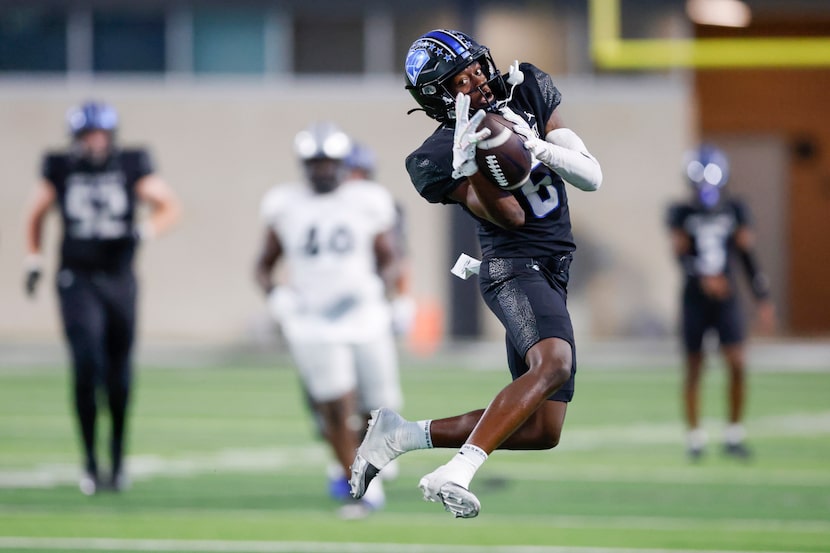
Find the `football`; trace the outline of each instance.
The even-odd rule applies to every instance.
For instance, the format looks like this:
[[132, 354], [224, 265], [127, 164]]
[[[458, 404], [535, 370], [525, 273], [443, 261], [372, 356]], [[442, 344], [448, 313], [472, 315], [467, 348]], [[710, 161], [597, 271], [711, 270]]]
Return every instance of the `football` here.
[[502, 188], [510, 190], [519, 187], [525, 182], [529, 175], [531, 167], [531, 154], [524, 146], [524, 138], [513, 131], [513, 124], [497, 113], [487, 113], [478, 129], [489, 128], [491, 132], [490, 136], [477, 143], [475, 158], [480, 172], [492, 183]]

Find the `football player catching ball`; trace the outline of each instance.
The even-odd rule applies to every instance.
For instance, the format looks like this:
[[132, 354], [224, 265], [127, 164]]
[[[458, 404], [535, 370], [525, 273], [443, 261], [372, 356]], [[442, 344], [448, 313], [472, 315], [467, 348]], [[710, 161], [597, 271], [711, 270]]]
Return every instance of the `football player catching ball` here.
[[[478, 278], [484, 300], [506, 329], [507, 360], [513, 380], [490, 401], [488, 407], [444, 419], [408, 421], [389, 408], [377, 410], [352, 465], [351, 487], [354, 498], [364, 495], [367, 485], [391, 460], [408, 451], [426, 448], [460, 448], [452, 460], [420, 479], [420, 487], [426, 500], [441, 502], [455, 517], [477, 517], [481, 506], [470, 485], [477, 470], [495, 449], [550, 449], [559, 443], [568, 403], [573, 398], [576, 361], [573, 331], [566, 303], [569, 268], [574, 248], [565, 182], [587, 192], [599, 189], [602, 178], [600, 166], [576, 133], [563, 125], [558, 107], [562, 98], [549, 75], [529, 63], [512, 63], [506, 78], [497, 70], [489, 50], [464, 33], [452, 30], [433, 30], [414, 41], [405, 61], [406, 87], [422, 110], [441, 125], [406, 160], [406, 166], [415, 189], [430, 203], [456, 204], [476, 220], [483, 257]], [[477, 128], [487, 111], [497, 112], [509, 120], [534, 158], [529, 178], [520, 187], [500, 188], [481, 175], [475, 159], [476, 143], [489, 135]]]

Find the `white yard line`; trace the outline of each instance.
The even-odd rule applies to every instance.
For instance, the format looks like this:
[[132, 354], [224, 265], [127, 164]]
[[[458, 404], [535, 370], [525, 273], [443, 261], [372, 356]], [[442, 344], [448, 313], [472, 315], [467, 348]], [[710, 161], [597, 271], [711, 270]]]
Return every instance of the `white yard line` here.
[[[293, 470], [300, 466], [325, 466], [329, 458], [326, 448], [319, 443], [301, 447], [226, 450], [168, 458], [155, 455], [136, 455], [129, 458], [130, 477], [135, 481], [174, 476], [191, 476], [220, 472], [255, 473]], [[511, 479], [552, 480], [561, 478], [597, 481], [711, 483], [789, 485], [830, 485], [830, 471], [743, 471], [739, 473], [711, 468], [694, 471], [684, 468], [647, 467], [643, 469], [594, 466], [570, 470], [566, 475], [551, 474], [549, 468], [528, 463], [519, 474], [512, 472]], [[636, 446], [675, 444], [682, 449], [683, 432], [679, 423], [641, 424], [568, 429], [563, 436], [560, 451], [588, 451]], [[792, 414], [754, 419], [749, 425], [750, 436], [760, 438], [830, 435], [830, 411], [816, 413]], [[0, 469], [0, 488], [48, 488], [76, 483], [79, 473], [76, 464], [42, 464], [31, 468]], [[491, 465], [495, 470], [499, 465], [499, 458], [495, 456]], [[715, 424], [707, 420], [705, 426], [711, 427]], [[712, 431], [713, 441], [718, 436]]]
[[[459, 545], [437, 544], [432, 545], [422, 544], [361, 543], [254, 541], [169, 540], [89, 538], [52, 538], [0, 537], [0, 549], [23, 550], [31, 549], [50, 550], [119, 551], [180, 552], [203, 553], [387, 553], [391, 551], [403, 553], [699, 553], [703, 550], [677, 549], [646, 549], [510, 545], [506, 546]], [[707, 550], [706, 553], [744, 553], [739, 551]], [[774, 553], [756, 551], [753, 553]]]
[[[150, 480], [157, 477], [190, 476], [220, 472], [280, 472], [289, 467], [308, 464], [324, 466], [327, 458], [327, 451], [320, 445], [295, 448], [274, 448], [227, 450], [205, 454], [192, 454], [188, 457], [166, 458], [155, 455], [137, 455], [128, 457], [128, 466], [130, 478], [135, 481]], [[76, 483], [79, 476], [79, 467], [72, 464], [44, 464], [31, 469], [13, 470], [0, 470], [0, 488], [47, 488]]]

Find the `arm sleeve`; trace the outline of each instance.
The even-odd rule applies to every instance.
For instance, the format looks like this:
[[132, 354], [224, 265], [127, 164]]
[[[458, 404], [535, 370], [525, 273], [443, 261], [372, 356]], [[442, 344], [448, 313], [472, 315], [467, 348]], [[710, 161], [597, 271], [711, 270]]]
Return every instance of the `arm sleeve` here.
[[[738, 248], [738, 256], [741, 263], [747, 276], [753, 296], [758, 300], [763, 300], [768, 298], [770, 294], [770, 289], [769, 280], [765, 273], [761, 270], [756, 254], [753, 248]], [[747, 227], [752, 224], [752, 220], [750, 212], [747, 206], [742, 201], [735, 200], [733, 204], [737, 225], [740, 227]]]
[[763, 300], [768, 298], [770, 294], [770, 289], [768, 277], [761, 270], [755, 252], [751, 249], [739, 249], [739, 257], [749, 280], [751, 289], [754, 297], [758, 300]]
[[[570, 129], [563, 128], [552, 131], [545, 136], [545, 141], [549, 143], [551, 163], [546, 163], [560, 175], [567, 182], [582, 190], [591, 191], [598, 190], [602, 182], [602, 173], [598, 161], [590, 154], [581, 138]], [[553, 82], [551, 76], [529, 63], [521, 63], [520, 68], [526, 76], [525, 83], [517, 88], [517, 97], [520, 105], [529, 105], [536, 116], [536, 126], [540, 136], [544, 136], [547, 123], [562, 100], [562, 95]]]
[[[667, 211], [666, 222], [669, 229], [673, 231], [686, 232], [684, 228], [684, 223], [687, 212], [686, 206], [676, 204], [670, 206]], [[690, 253], [676, 254], [677, 259], [681, 266], [685, 275], [689, 277], [693, 277], [697, 274], [695, 266], [695, 257]]]
[[578, 135], [570, 129], [564, 128], [559, 128], [548, 133], [544, 139], [552, 145], [553, 163], [553, 168], [565, 181], [584, 191], [596, 191], [601, 187], [603, 176], [599, 163], [587, 149], [584, 143]]

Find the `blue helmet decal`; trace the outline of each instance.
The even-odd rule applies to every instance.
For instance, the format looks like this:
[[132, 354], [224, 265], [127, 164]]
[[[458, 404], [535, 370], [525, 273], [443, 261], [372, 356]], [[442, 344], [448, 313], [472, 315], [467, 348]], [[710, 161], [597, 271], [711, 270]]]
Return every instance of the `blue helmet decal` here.
[[443, 30], [437, 30], [426, 34], [423, 38], [426, 39], [433, 39], [439, 42], [457, 55], [461, 55], [466, 58], [469, 54], [469, 43], [465, 44], [459, 40], [452, 34]]
[[420, 73], [430, 57], [426, 50], [420, 48], [418, 49], [409, 50], [405, 64], [405, 68], [406, 74], [411, 84], [415, 84]]

